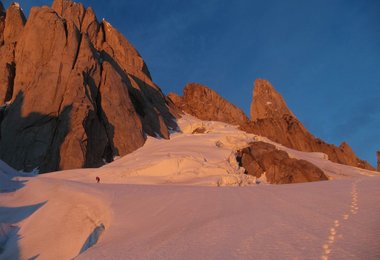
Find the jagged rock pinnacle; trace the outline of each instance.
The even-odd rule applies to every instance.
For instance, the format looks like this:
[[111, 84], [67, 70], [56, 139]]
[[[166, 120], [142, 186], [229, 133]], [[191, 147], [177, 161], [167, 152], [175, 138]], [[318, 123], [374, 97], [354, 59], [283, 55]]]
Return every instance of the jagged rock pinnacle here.
[[105, 30], [105, 22], [99, 23], [92, 9], [68, 0], [54, 0], [52, 7], [32, 7], [26, 26], [20, 7], [12, 5], [5, 15], [4, 42], [0, 44], [0, 98], [2, 103], [7, 102], [5, 117], [1, 120], [0, 158], [16, 169], [28, 171], [38, 168], [41, 172], [84, 167], [96, 167], [113, 160], [114, 156], [122, 156], [135, 150], [143, 145], [147, 135], [169, 138], [169, 128], [176, 128], [175, 118], [177, 111], [151, 79], [148, 69], [143, 59], [125, 37], [115, 29]]
[[19, 5], [15, 3], [12, 3], [6, 12], [5, 24], [4, 33], [4, 42], [7, 43], [16, 42], [25, 24], [26, 20], [25, 16], [22, 11]]
[[291, 148], [308, 152], [322, 152], [326, 154], [330, 160], [335, 162], [373, 170], [373, 167], [365, 161], [359, 159], [348, 144], [344, 142], [338, 147], [328, 144], [321, 140], [314, 137], [303, 125], [290, 110], [282, 97], [267, 80], [259, 79], [254, 82], [253, 99], [251, 105], [251, 126], [247, 129], [256, 134], [264, 136], [276, 142]]
[[292, 112], [288, 108], [284, 100], [280, 94], [273, 88], [269, 81], [262, 79], [257, 79], [254, 84], [253, 97], [253, 101], [251, 105], [251, 109], [250, 112], [252, 121], [256, 121], [257, 119], [270, 118], [280, 118], [285, 115], [289, 115], [294, 116]]

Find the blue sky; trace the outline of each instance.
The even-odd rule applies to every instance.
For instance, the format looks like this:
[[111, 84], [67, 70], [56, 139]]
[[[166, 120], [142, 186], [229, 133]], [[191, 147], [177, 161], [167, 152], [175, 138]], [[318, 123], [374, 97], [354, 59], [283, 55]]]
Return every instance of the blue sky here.
[[[337, 145], [346, 140], [358, 155], [375, 165], [375, 151], [380, 149], [380, 0], [286, 0], [269, 0], [265, 1], [247, 0], [228, 1], [224, 0], [148, 0], [122, 1], [118, 0], [98, 1], [83, 0], [84, 5], [93, 7], [99, 20], [105, 18], [131, 41], [146, 61], [154, 80], [165, 93], [172, 92], [181, 93], [185, 83], [198, 82], [207, 85], [249, 114], [253, 81], [257, 78], [267, 78], [283, 96], [294, 113], [314, 135]], [[31, 5], [50, 5], [52, 1], [34, 0], [18, 0], [27, 14]], [[9, 5], [10, 1], [3, 1], [5, 7]]]

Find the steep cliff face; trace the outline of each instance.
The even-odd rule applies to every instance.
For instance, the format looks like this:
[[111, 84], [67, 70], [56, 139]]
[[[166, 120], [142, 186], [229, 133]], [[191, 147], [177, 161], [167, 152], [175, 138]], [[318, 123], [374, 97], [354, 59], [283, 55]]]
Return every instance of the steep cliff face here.
[[2, 4], [0, 4], [0, 103], [2, 104], [7, 101], [10, 100], [13, 92], [14, 79], [15, 75], [15, 49], [17, 41], [23, 28], [25, 24], [25, 17], [19, 5], [14, 3], [5, 11]]
[[114, 156], [122, 156], [135, 150], [143, 145], [147, 135], [169, 138], [169, 128], [176, 128], [175, 119], [177, 111], [153, 82], [145, 62], [131, 44], [114, 28], [107, 21], [98, 22], [92, 8], [87, 9], [81, 4], [66, 0], [56, 0], [51, 7], [32, 7], [27, 23], [18, 5], [11, 5], [5, 15], [5, 27], [1, 34], [4, 40], [0, 50], [8, 53], [0, 57], [0, 68], [12, 68], [6, 70], [2, 69], [0, 76], [0, 103], [7, 102], [2, 111], [3, 117], [1, 124], [0, 158], [17, 169], [31, 170], [38, 167], [41, 172], [84, 167], [96, 167], [113, 160]]
[[254, 121], [261, 119], [272, 118], [282, 118], [285, 114], [295, 118], [294, 114], [289, 110], [283, 98], [271, 85], [267, 80], [257, 79], [254, 84], [253, 95], [253, 100], [250, 108], [251, 120]]
[[214, 91], [202, 85], [193, 83], [186, 86], [182, 97], [172, 94], [167, 98], [153, 81], [146, 64], [132, 44], [106, 20], [99, 22], [93, 10], [82, 5], [68, 0], [55, 0], [51, 7], [32, 7], [27, 22], [19, 4], [11, 4], [6, 11], [0, 1], [0, 158], [17, 169], [30, 170], [38, 167], [41, 172], [84, 167], [96, 167], [113, 160], [114, 156], [122, 156], [135, 150], [143, 145], [147, 135], [169, 138], [169, 131], [176, 128], [175, 119], [182, 110], [204, 120], [221, 121], [240, 126], [244, 130], [267, 137], [286, 146], [303, 151], [316, 151], [326, 153], [332, 161], [374, 170], [368, 163], [357, 158], [351, 148], [345, 143], [338, 147], [326, 143], [310, 134], [289, 109], [280, 94], [265, 80], [256, 80], [251, 109], [251, 121], [241, 110], [224, 99]]
[[197, 83], [192, 83], [185, 86], [182, 97], [170, 92], [168, 96], [175, 105], [180, 109], [202, 120], [207, 120], [220, 121], [235, 125], [246, 125], [249, 120], [243, 111], [220, 96], [216, 92], [205, 86]]
[[334, 146], [314, 137], [302, 124], [289, 109], [282, 97], [273, 87], [268, 81], [259, 79], [254, 82], [253, 99], [251, 106], [251, 116], [252, 122], [247, 130], [256, 134], [264, 136], [274, 141], [294, 149], [310, 152], [321, 152], [326, 153], [331, 161], [339, 163], [367, 169], [374, 170], [372, 166], [365, 161], [359, 159], [348, 144], [344, 142], [338, 147]]

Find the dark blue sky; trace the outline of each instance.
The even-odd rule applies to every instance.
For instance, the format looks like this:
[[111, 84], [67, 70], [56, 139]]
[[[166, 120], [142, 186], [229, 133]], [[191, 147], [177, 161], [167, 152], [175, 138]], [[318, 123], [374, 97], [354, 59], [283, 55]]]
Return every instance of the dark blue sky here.
[[[207, 85], [249, 114], [253, 81], [257, 78], [267, 78], [283, 96], [294, 113], [314, 135], [337, 145], [346, 140], [358, 155], [375, 165], [375, 151], [380, 149], [380, 1], [376, 0], [269, 0], [265, 1], [247, 0], [228, 1], [224, 0], [148, 0], [122, 1], [118, 0], [98, 1], [82, 0], [83, 5], [93, 7], [99, 20], [105, 18], [131, 41], [146, 61], [154, 80], [165, 93], [172, 92], [181, 93], [185, 83], [198, 82]], [[50, 5], [52, 1], [34, 0], [18, 0], [27, 14], [31, 5]], [[7, 7], [11, 1], [3, 1]]]

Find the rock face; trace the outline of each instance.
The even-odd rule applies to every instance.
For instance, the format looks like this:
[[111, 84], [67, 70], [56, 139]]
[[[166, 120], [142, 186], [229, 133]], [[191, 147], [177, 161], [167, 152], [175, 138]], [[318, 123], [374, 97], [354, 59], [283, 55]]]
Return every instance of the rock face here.
[[282, 97], [272, 86], [268, 81], [259, 79], [254, 82], [253, 100], [251, 106], [251, 114], [252, 122], [247, 130], [256, 134], [264, 136], [276, 142], [291, 148], [308, 152], [322, 152], [326, 154], [331, 161], [339, 163], [371, 170], [374, 170], [372, 166], [365, 161], [359, 159], [348, 144], [344, 142], [338, 147], [334, 146], [314, 137], [302, 124], [289, 109]]
[[182, 97], [170, 92], [168, 96], [171, 100], [179, 109], [200, 119], [205, 120], [220, 121], [235, 125], [245, 125], [249, 120], [243, 111], [220, 96], [216, 92], [205, 86], [197, 83], [192, 83], [185, 86]]
[[377, 171], [379, 171], [380, 173], [380, 151], [377, 151]]
[[328, 179], [321, 169], [320, 169], [311, 163], [304, 160], [291, 159], [286, 152], [278, 150], [273, 145], [262, 142], [255, 142], [248, 147], [238, 151], [240, 163], [246, 169], [246, 173], [259, 178], [265, 173], [266, 178], [269, 183], [274, 184], [300, 183], [305, 182], [319, 181]]
[[169, 131], [177, 127], [174, 119], [178, 117], [180, 109], [203, 120], [213, 120], [238, 125], [246, 131], [265, 136], [286, 146], [304, 151], [316, 151], [326, 153], [332, 161], [373, 170], [369, 164], [357, 158], [350, 147], [345, 142], [339, 147], [327, 144], [311, 135], [287, 107], [285, 102], [267, 81], [261, 80], [256, 81], [251, 110], [252, 121], [238, 108], [225, 100], [212, 90], [199, 84], [190, 84], [186, 86], [182, 97], [172, 94], [167, 98], [153, 81], [145, 62], [131, 43], [105, 20], [99, 22], [93, 10], [68, 0], [55, 0], [51, 7], [32, 7], [27, 22], [19, 4], [11, 4], [6, 11], [0, 1], [0, 159], [17, 169], [28, 171], [39, 168], [41, 172], [84, 167], [96, 167], [113, 160], [114, 156], [122, 156], [135, 150], [143, 145], [147, 135], [169, 138]]
[[183, 96], [181, 97], [172, 93], [168, 94], [169, 99], [181, 110], [203, 120], [221, 121], [231, 124], [239, 125], [242, 130], [266, 137], [285, 146], [302, 151], [311, 152], [321, 152], [328, 155], [329, 160], [339, 163], [371, 170], [375, 170], [370, 164], [358, 158], [347, 143], [343, 142], [339, 147], [329, 144], [313, 136], [302, 124], [289, 109], [281, 95], [276, 91], [268, 81], [259, 79], [254, 82], [253, 100], [251, 106], [251, 120], [238, 108], [221, 97], [214, 91], [200, 84], [189, 84], [185, 87]]
[[2, 104], [7, 101], [11, 99], [13, 91], [13, 87], [15, 74], [15, 49], [16, 43], [23, 28], [25, 24], [25, 17], [18, 4], [13, 3], [6, 12], [1, 3], [0, 8], [0, 103]]
[[2, 24], [0, 19], [0, 39], [4, 39], [0, 51], [0, 103], [8, 102], [2, 109], [0, 149], [0, 158], [15, 168], [29, 171], [37, 167], [43, 172], [84, 167], [96, 167], [113, 160], [114, 156], [122, 156], [135, 150], [143, 145], [147, 135], [169, 138], [169, 129], [176, 128], [175, 119], [177, 110], [152, 80], [146, 64], [132, 45], [114, 28], [107, 21], [98, 22], [92, 8], [87, 9], [81, 4], [66, 0], [56, 0], [51, 7], [32, 7], [27, 23], [17, 3], [10, 6], [5, 15], [5, 27], [1, 32]]
[[25, 24], [26, 20], [26, 19], [22, 11], [17, 3], [12, 3], [8, 9], [7, 9], [5, 17], [5, 25], [3, 33], [4, 42], [16, 42]]
[[268, 81], [259, 79], [254, 82], [253, 102], [251, 104], [250, 112], [252, 121], [256, 121], [260, 119], [273, 118], [281, 118], [285, 115], [288, 115], [292, 117], [295, 117], [293, 113], [289, 110], [284, 100], [280, 94], [274, 89]]

